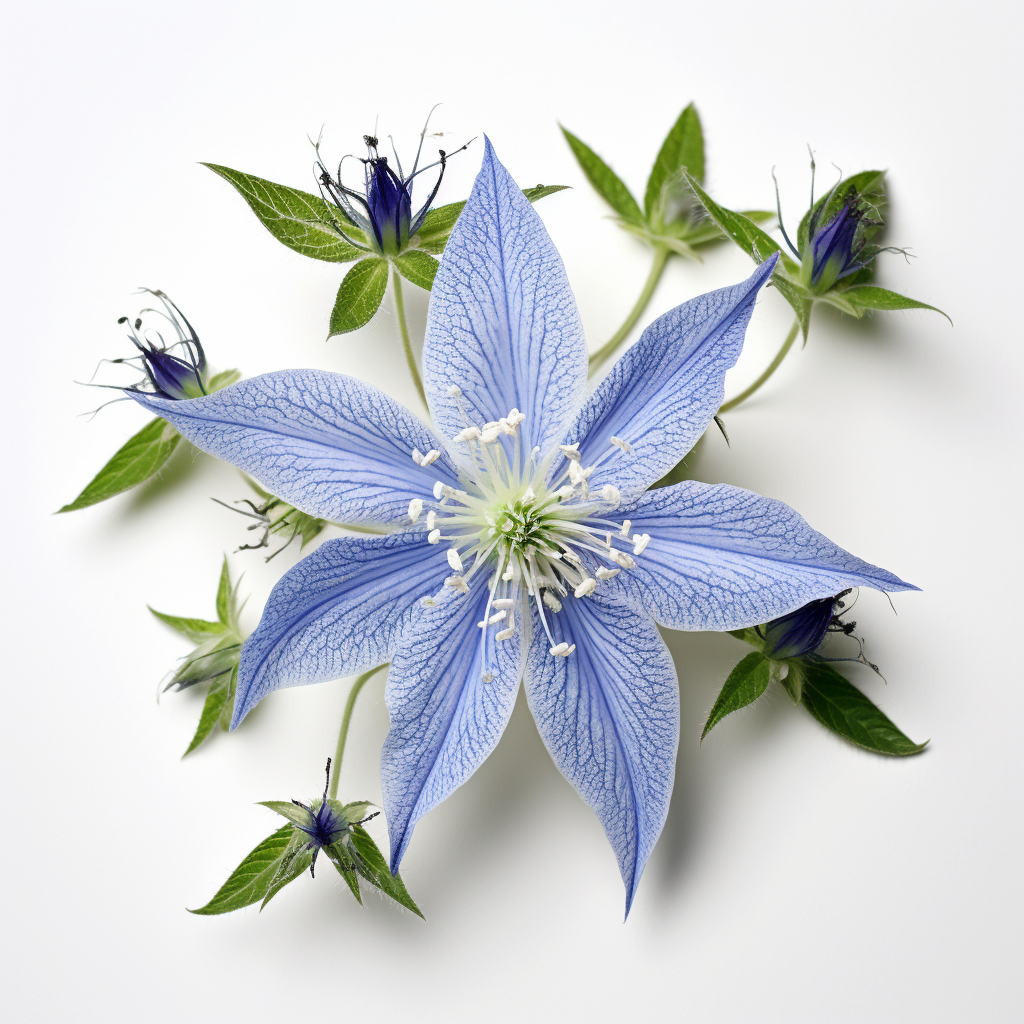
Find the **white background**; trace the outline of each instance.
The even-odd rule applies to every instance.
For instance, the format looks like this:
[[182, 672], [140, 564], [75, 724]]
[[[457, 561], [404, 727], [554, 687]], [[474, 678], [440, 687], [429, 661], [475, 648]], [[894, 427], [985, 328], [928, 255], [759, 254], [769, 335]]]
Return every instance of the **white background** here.
[[[8, 1021], [272, 1021], [300, 1019], [803, 1021], [1011, 1020], [1019, 1012], [1021, 662], [1012, 641], [1019, 612], [1021, 334], [1017, 312], [1020, 236], [1019, 15], [1006, 4], [588, 4], [404, 4], [22, 4], [5, 15], [3, 199], [5, 569], [3, 998]], [[705, 119], [709, 189], [728, 206], [771, 205], [774, 164], [791, 224], [806, 205], [808, 142], [816, 148], [823, 177], [873, 166], [890, 169], [892, 243], [912, 247], [914, 260], [883, 256], [880, 282], [945, 308], [956, 326], [929, 312], [887, 314], [858, 323], [817, 310], [811, 339], [754, 401], [728, 419], [733, 449], [712, 437], [697, 472], [786, 500], [840, 544], [922, 586], [923, 594], [863, 595], [856, 616], [888, 684], [860, 671], [855, 680], [928, 752], [899, 762], [844, 746], [777, 692], [719, 726], [699, 750], [700, 726], [726, 673], [746, 650], [726, 635], [672, 635], [682, 694], [682, 735], [673, 808], [625, 926], [618, 872], [597, 820], [552, 767], [522, 703], [497, 751], [470, 782], [420, 824], [402, 871], [427, 923], [371, 897], [360, 911], [330, 870], [289, 887], [262, 913], [191, 917], [246, 852], [277, 825], [255, 800], [314, 795], [348, 689], [344, 681], [274, 694], [241, 729], [180, 762], [200, 707], [188, 694], [154, 701], [159, 680], [187, 647], [145, 609], [211, 616], [219, 558], [242, 542], [242, 521], [208, 500], [245, 495], [235, 473], [206, 459], [186, 479], [66, 516], [52, 516], [146, 418], [127, 403], [76, 419], [111, 394], [79, 387], [101, 357], [128, 353], [116, 316], [137, 310], [136, 285], [165, 288], [186, 310], [219, 368], [322, 367], [356, 374], [413, 403], [389, 302], [362, 333], [324, 343], [326, 320], [343, 268], [294, 255], [266, 233], [231, 188], [196, 162], [216, 161], [302, 188], [312, 187], [310, 134], [341, 156], [376, 124], [408, 151], [432, 103], [448, 149], [486, 130], [517, 180], [574, 185], [538, 207], [564, 257], [592, 346], [605, 340], [630, 307], [647, 271], [647, 251], [613, 225], [578, 171], [556, 126], [559, 118], [609, 159], [638, 195], [664, 132], [691, 98]], [[378, 798], [377, 758], [388, 721], [377, 682], [359, 703], [341, 789], [345, 798]], [[746, 256], [722, 246], [701, 267], [674, 260], [646, 316], [750, 273]], [[770, 291], [758, 306], [731, 393], [761, 370], [788, 326], [787, 306]], [[266, 568], [257, 554], [233, 554], [254, 623], [271, 584], [298, 555], [291, 549]], [[480, 141], [453, 161], [442, 200], [464, 198], [482, 152]], [[427, 296], [407, 286], [414, 330], [422, 331]]]

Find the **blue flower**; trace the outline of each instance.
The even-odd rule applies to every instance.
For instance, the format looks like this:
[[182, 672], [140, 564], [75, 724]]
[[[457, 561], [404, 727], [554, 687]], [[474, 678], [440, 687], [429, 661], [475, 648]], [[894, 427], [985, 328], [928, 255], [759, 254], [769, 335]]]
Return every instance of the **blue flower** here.
[[386, 696], [392, 726], [382, 752], [382, 786], [390, 833], [392, 871], [397, 871], [417, 821], [469, 778], [496, 745], [511, 715], [521, 681], [542, 737], [558, 768], [598, 814], [620, 864], [628, 905], [669, 810], [679, 729], [679, 697], [673, 662], [656, 625], [685, 630], [728, 630], [761, 624], [852, 585], [904, 591], [910, 585], [837, 547], [784, 504], [736, 487], [689, 482], [648, 490], [693, 447], [722, 403], [725, 372], [736, 363], [757, 294], [773, 272], [773, 257], [744, 282], [692, 299], [656, 320], [587, 397], [587, 348], [563, 265], [541, 222], [487, 142], [481, 171], [445, 251], [432, 291], [423, 359], [433, 430], [384, 393], [349, 376], [313, 370], [273, 372], [187, 403], [133, 395], [206, 451], [237, 465], [283, 499], [319, 519], [382, 526], [388, 533], [329, 540], [282, 577], [242, 654], [234, 724], [272, 690], [347, 676], [391, 660]]
[[[154, 394], [167, 399], [178, 400], [200, 397], [208, 393], [208, 369], [204, 350], [192, 326], [173, 302], [162, 291], [145, 289], [160, 300], [166, 311], [144, 309], [129, 327], [129, 337], [139, 352], [139, 356], [111, 360], [116, 363], [139, 363]], [[145, 313], [154, 313], [164, 318], [175, 331], [175, 339], [169, 347], [157, 330], [142, 331]], [[117, 323], [124, 324], [129, 323], [128, 317], [120, 317]], [[174, 347], [180, 349], [181, 355], [173, 354]]]
[[294, 826], [310, 838], [305, 849], [314, 851], [310, 867], [311, 876], [315, 875], [315, 864], [319, 850], [331, 846], [346, 835], [350, 830], [350, 823], [339, 806], [332, 806], [332, 802], [328, 799], [331, 759], [327, 759], [325, 788], [322, 799], [309, 805], [304, 804], [297, 800], [292, 800], [292, 804], [304, 811], [306, 816], [295, 816], [293, 820]]

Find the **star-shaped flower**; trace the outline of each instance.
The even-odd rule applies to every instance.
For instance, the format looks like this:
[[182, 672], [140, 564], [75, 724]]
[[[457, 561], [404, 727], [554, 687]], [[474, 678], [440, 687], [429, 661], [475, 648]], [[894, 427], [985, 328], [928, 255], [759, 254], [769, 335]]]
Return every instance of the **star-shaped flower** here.
[[318, 518], [386, 527], [386, 535], [329, 540], [282, 577], [242, 654], [234, 722], [275, 689], [342, 677], [391, 660], [386, 696], [392, 725], [381, 756], [384, 801], [391, 837], [391, 868], [396, 872], [418, 820], [469, 778], [493, 748], [510, 718], [521, 681], [543, 740], [560, 770], [598, 814], [619, 861], [628, 905], [668, 813], [680, 721], [677, 676], [656, 624], [684, 630], [727, 630], [760, 624], [852, 585], [902, 591], [908, 584], [837, 547], [784, 504], [738, 488], [692, 482], [648, 491], [698, 440], [722, 402], [724, 374], [737, 360], [756, 296], [773, 271], [773, 256], [746, 281], [687, 302], [654, 321], [588, 398], [586, 343], [562, 263], [541, 222], [487, 142], [482, 169], [445, 251], [432, 293], [424, 351], [424, 376], [434, 430], [382, 392], [351, 377], [316, 370], [283, 371], [244, 381], [214, 395], [183, 402], [133, 395], [200, 447], [238, 466], [285, 500]]

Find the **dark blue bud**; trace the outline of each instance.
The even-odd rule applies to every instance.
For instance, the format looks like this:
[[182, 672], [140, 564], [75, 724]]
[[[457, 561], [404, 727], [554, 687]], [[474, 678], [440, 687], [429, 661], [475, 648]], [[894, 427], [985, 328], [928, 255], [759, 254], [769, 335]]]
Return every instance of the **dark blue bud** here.
[[386, 157], [374, 157], [366, 162], [366, 191], [368, 218], [376, 247], [382, 254], [397, 255], [408, 245], [412, 216], [410, 187], [390, 168]]
[[816, 288], [824, 291], [831, 287], [840, 279], [862, 268], [865, 264], [859, 258], [864, 247], [858, 238], [858, 231], [865, 218], [856, 192], [852, 192], [846, 199], [840, 209], [829, 221], [814, 232], [805, 259], [810, 256], [810, 284]]
[[786, 615], [773, 620], [761, 628], [764, 638], [763, 654], [767, 657], [776, 661], [806, 656], [816, 650], [823, 641], [833, 617], [835, 605], [841, 595], [814, 601]]

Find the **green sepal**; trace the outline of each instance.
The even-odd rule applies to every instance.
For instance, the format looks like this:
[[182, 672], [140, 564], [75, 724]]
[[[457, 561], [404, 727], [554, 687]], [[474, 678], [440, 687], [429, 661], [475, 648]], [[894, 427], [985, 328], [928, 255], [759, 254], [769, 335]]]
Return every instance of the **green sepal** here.
[[309, 847], [308, 836], [297, 830], [292, 830], [292, 837], [277, 865], [277, 869], [270, 881], [260, 907], [261, 912], [273, 897], [288, 884], [300, 877], [313, 861], [313, 852]]
[[750, 704], [764, 693], [770, 679], [769, 662], [760, 652], [752, 652], [744, 657], [733, 669], [722, 688], [712, 708], [700, 738], [701, 743], [710, 730], [727, 715]]
[[60, 508], [59, 513], [69, 512], [90, 506], [106, 500], [132, 488], [151, 478], [164, 466], [182, 439], [177, 430], [168, 422], [159, 417], [148, 423], [119, 449], [74, 500]]
[[609, 166], [588, 146], [563, 126], [562, 131], [580, 166], [591, 185], [619, 215], [626, 222], [642, 227], [646, 224], [638, 203], [627, 187]]
[[212, 376], [207, 383], [207, 392], [211, 394], [224, 388], [238, 381], [241, 377], [241, 371], [233, 368], [222, 371]]
[[697, 181], [702, 182], [704, 177], [704, 143], [700, 119], [692, 102], [684, 109], [664, 140], [651, 171], [646, 187], [644, 199], [644, 212], [649, 221], [662, 216], [666, 189], [671, 186], [673, 180], [678, 180], [679, 172], [685, 167]]
[[913, 755], [923, 750], [927, 743], [914, 743], [871, 701], [831, 666], [807, 662], [800, 665], [802, 684], [801, 704], [825, 727], [858, 746], [873, 752], [896, 756]]
[[216, 915], [240, 909], [258, 902], [264, 898], [277, 871], [280, 860], [291, 841], [294, 830], [291, 825], [284, 825], [252, 850], [232, 873], [210, 901], [204, 906], [188, 912], [201, 915]]
[[348, 262], [359, 259], [366, 253], [344, 239], [342, 232], [358, 244], [365, 244], [365, 237], [358, 227], [348, 222], [343, 213], [317, 196], [213, 163], [203, 164], [231, 183], [271, 234], [286, 246], [303, 255], [330, 262]]
[[399, 875], [392, 875], [386, 861], [374, 841], [361, 826], [353, 825], [350, 831], [350, 844], [355, 855], [355, 865], [358, 872], [372, 884], [388, 896], [420, 917], [424, 916], [407, 891]]
[[160, 612], [148, 606], [153, 615], [196, 644], [200, 644], [213, 637], [223, 636], [228, 630], [222, 622], [217, 622], [196, 618], [175, 616]]
[[882, 310], [886, 311], [916, 309], [927, 309], [941, 314], [952, 324], [951, 318], [938, 308], [877, 286], [862, 284], [849, 287], [822, 296], [827, 302], [831, 296], [837, 296], [844, 300], [852, 309], [852, 314], [860, 318], [868, 310]]
[[291, 801], [269, 800], [271, 801], [259, 801], [258, 804], [268, 808], [283, 816], [294, 824], [308, 824], [310, 816], [308, 810]]
[[727, 631], [730, 635], [755, 647], [760, 650], [764, 643], [763, 639], [753, 627], [746, 627], [748, 628]]
[[362, 906], [363, 902], [359, 884], [359, 877], [355, 867], [355, 863], [351, 855], [340, 842], [324, 848], [325, 855], [329, 858], [345, 881], [357, 902]]
[[209, 687], [196, 731], [188, 747], [182, 756], [186, 756], [194, 751], [219, 724], [225, 731], [230, 721], [237, 681], [237, 666], [230, 674], [214, 679]]
[[359, 261], [349, 270], [340, 286], [331, 316], [328, 337], [344, 334], [358, 329], [367, 324], [380, 307], [387, 285], [389, 270], [388, 260], [377, 257], [372, 257]]
[[227, 627], [232, 626], [233, 594], [227, 557], [223, 556], [221, 573], [219, 578], [216, 601], [216, 610], [219, 621]]
[[412, 283], [425, 290], [430, 291], [439, 265], [438, 261], [432, 256], [423, 251], [411, 250], [399, 255], [394, 262], [401, 275]]
[[[777, 680], [795, 705], [799, 705], [802, 700], [805, 678], [803, 671], [804, 662], [794, 660], [786, 663], [772, 662], [770, 668], [771, 678]], [[785, 663], [788, 672], [783, 677], [781, 671]]]

